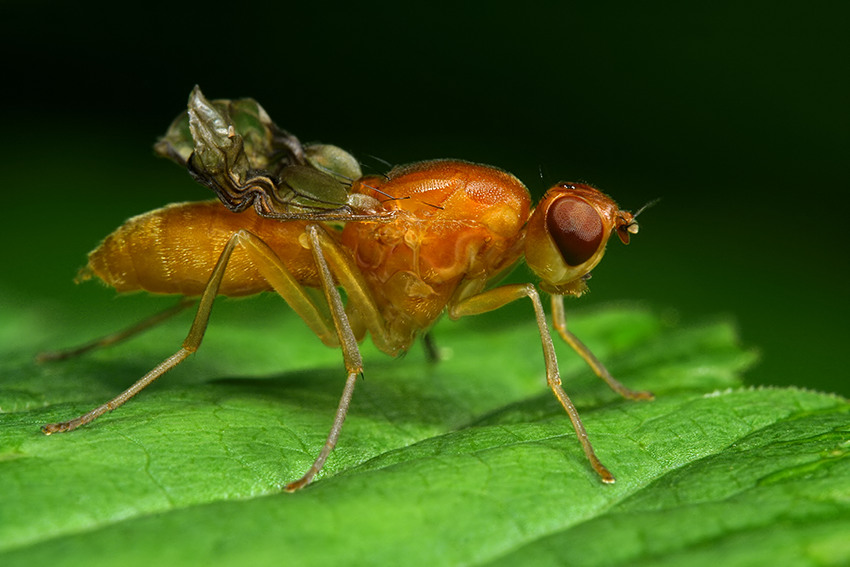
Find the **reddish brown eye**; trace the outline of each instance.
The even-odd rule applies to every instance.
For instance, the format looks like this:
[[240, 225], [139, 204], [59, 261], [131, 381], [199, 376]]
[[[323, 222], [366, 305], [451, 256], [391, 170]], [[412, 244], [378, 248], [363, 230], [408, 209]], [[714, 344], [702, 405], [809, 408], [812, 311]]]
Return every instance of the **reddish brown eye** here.
[[603, 225], [599, 213], [590, 205], [582, 199], [571, 197], [564, 197], [554, 202], [548, 209], [546, 222], [548, 231], [554, 241], [566, 263], [571, 266], [579, 266], [591, 258], [597, 251], [603, 238]]

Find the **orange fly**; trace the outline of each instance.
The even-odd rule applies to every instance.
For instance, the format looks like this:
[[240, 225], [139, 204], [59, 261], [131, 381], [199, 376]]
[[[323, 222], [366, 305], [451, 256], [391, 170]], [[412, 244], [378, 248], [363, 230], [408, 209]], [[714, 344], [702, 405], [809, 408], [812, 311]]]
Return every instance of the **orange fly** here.
[[[595, 454], [577, 410], [562, 387], [556, 357], [540, 295], [535, 284], [490, 285], [523, 258], [540, 280], [539, 288], [550, 294], [554, 329], [614, 391], [629, 399], [653, 399], [650, 392], [631, 390], [619, 383], [566, 326], [563, 296], [581, 296], [613, 233], [625, 244], [639, 229], [633, 214], [619, 209], [612, 199], [587, 184], [560, 183], [551, 188], [533, 209], [527, 188], [513, 175], [492, 167], [454, 160], [428, 161], [395, 168], [386, 176], [362, 177], [356, 160], [334, 146], [303, 146], [297, 138], [277, 127], [253, 99], [208, 102], [196, 87], [189, 100], [189, 113], [177, 119], [157, 146], [157, 152], [187, 166], [195, 178], [215, 191], [219, 200], [173, 204], [130, 219], [92, 252], [80, 278], [98, 277], [121, 292], [138, 290], [184, 296], [177, 306], [130, 329], [74, 349], [41, 355], [43, 360], [64, 358], [121, 340], [200, 300], [197, 312], [183, 346], [116, 398], [70, 421], [42, 426], [44, 434], [70, 431], [114, 410], [199, 348], [216, 295], [246, 296], [266, 291], [276, 291], [326, 345], [341, 348], [347, 377], [331, 430], [312, 467], [284, 489], [292, 492], [312, 482], [336, 444], [363, 364], [358, 345], [368, 332], [379, 349], [392, 356], [402, 353], [445, 312], [453, 319], [492, 311], [520, 298], [531, 299], [541, 339], [548, 385], [567, 412], [589, 462], [604, 483], [616, 480]], [[307, 287], [322, 290], [323, 300], [307, 292]]]

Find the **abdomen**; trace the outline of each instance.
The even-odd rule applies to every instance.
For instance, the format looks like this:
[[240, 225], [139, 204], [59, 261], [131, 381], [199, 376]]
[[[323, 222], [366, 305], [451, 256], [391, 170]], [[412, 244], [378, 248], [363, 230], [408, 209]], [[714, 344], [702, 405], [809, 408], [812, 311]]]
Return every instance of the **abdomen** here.
[[[173, 204], [132, 218], [107, 237], [89, 256], [89, 262], [82, 279], [93, 274], [120, 292], [143, 290], [154, 293], [196, 296], [201, 294], [220, 255], [230, 237], [240, 229], [245, 229], [262, 238], [278, 255], [303, 284], [315, 285], [316, 276], [311, 252], [300, 246], [298, 239], [307, 223], [303, 221], [281, 222], [258, 217], [252, 209], [239, 213], [231, 213], [217, 201]], [[219, 291], [220, 295], [241, 296], [254, 294], [271, 289], [244, 251], [237, 247], [230, 259]]]

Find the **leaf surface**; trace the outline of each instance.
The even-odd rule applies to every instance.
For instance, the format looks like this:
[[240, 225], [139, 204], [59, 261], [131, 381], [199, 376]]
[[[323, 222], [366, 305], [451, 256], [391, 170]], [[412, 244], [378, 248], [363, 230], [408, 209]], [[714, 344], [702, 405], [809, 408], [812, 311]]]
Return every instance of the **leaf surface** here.
[[[38, 365], [17, 350], [4, 357], [0, 399], [0, 565], [296, 564], [301, 565], [349, 564], [478, 565], [838, 564], [850, 559], [850, 481], [847, 402], [839, 397], [793, 389], [742, 388], [739, 375], [755, 358], [737, 345], [733, 327], [722, 321], [681, 328], [646, 310], [630, 307], [609, 308], [572, 319], [571, 326], [622, 381], [634, 388], [654, 390], [657, 400], [647, 403], [624, 401], [597, 380], [565, 346], [558, 346], [565, 386], [579, 409], [598, 454], [619, 480], [611, 487], [601, 484], [585, 461], [565, 414], [546, 388], [537, 332], [529, 313], [517, 322], [483, 318], [439, 325], [434, 331], [445, 360], [429, 366], [418, 347], [402, 360], [390, 360], [365, 346], [366, 378], [360, 382], [339, 444], [313, 486], [290, 496], [279, 489], [307, 469], [326, 436], [345, 377], [338, 354], [325, 348], [295, 319], [269, 321], [269, 302], [222, 304], [224, 322], [212, 327], [199, 354], [118, 410], [75, 432], [44, 437], [37, 426], [77, 415], [117, 393], [178, 346], [181, 331], [157, 331], [121, 346], [68, 362]], [[13, 320], [40, 323], [10, 307], [5, 327]]]

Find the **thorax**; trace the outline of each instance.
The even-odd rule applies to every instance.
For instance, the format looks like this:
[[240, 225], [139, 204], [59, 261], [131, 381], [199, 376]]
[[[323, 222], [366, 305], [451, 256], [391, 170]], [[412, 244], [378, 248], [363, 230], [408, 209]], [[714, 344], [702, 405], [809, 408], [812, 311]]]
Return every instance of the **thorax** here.
[[[370, 284], [372, 293], [393, 336], [403, 343], [409, 343], [418, 331], [428, 328], [440, 315], [461, 283], [468, 279], [486, 280], [499, 274], [519, 259], [523, 227], [529, 215], [530, 198], [524, 185], [511, 175], [490, 167], [454, 161], [423, 162], [394, 170], [385, 178], [372, 177], [359, 180], [352, 189], [385, 200], [384, 207], [397, 213], [391, 222], [350, 222], [343, 229], [342, 244], [352, 252], [354, 262]], [[392, 196], [392, 201], [380, 195], [377, 190]]]

